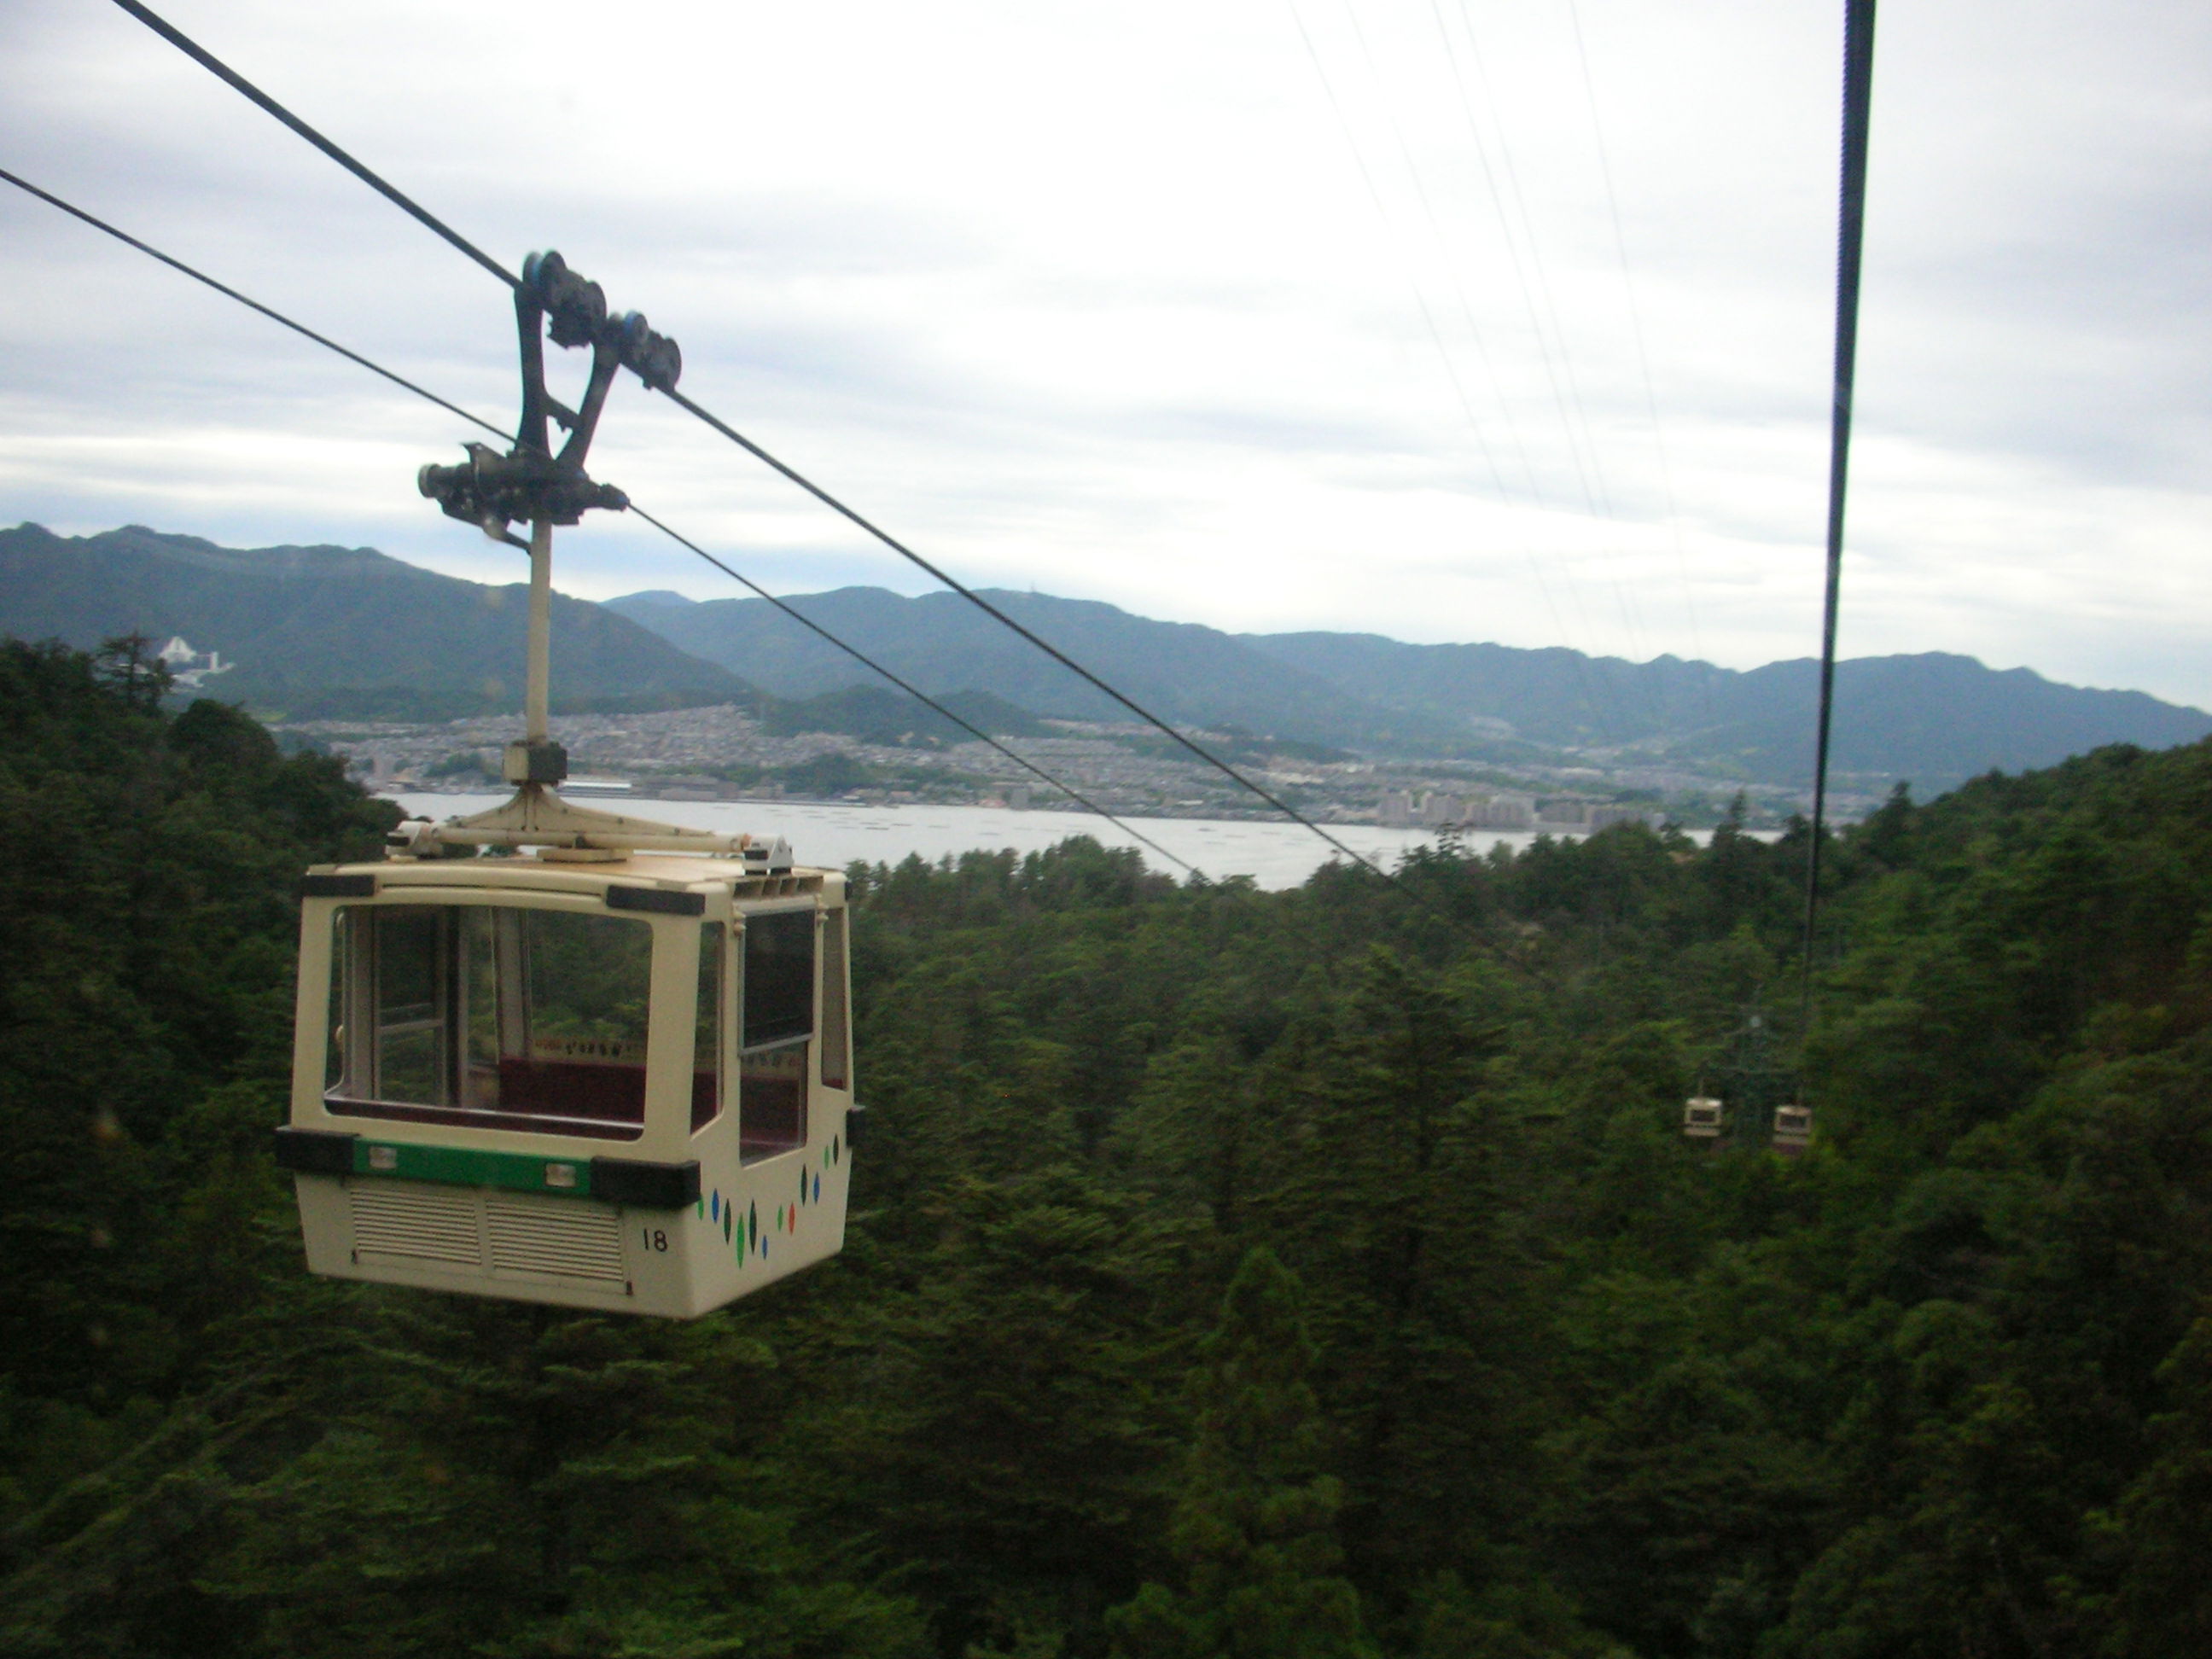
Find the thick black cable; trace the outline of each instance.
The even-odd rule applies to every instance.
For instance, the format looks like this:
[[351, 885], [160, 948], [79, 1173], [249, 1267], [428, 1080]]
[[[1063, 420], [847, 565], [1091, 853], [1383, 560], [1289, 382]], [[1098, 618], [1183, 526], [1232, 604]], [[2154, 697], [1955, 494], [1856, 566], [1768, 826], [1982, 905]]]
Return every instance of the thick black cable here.
[[1090, 812], [1192, 874], [1204, 879], [1203, 872], [1098, 805], [849, 643], [641, 508], [632, 501], [629, 510], [805, 627], [924, 705], [1071, 799]]
[[137, 0], [114, 0], [118, 5], [229, 85], [508, 286], [519, 289], [521, 279], [415, 201]]
[[[1091, 813], [1189, 873], [1203, 879], [1203, 872], [957, 714], [632, 502], [629, 509], [639, 517], [955, 725], [962, 727]], [[501, 428], [416, 384], [3, 168], [0, 178], [40, 199], [409, 392], [497, 435], [507, 436]]]
[[344, 346], [238, 291], [192, 266], [142, 241], [110, 223], [4, 169], [0, 169], [0, 179], [10, 184], [119, 241], [415, 394], [502, 439], [511, 441], [512, 434]]
[[1813, 810], [1805, 887], [1801, 1020], [1809, 1020], [1832, 713], [1849, 447], [1851, 430], [1870, 115], [1875, 0], [1846, 0], [1842, 158], [1839, 202], [1832, 430], [1826, 530], [1826, 581], [1815, 752]]
[[1086, 668], [998, 607], [679, 392], [669, 388], [664, 395], [974, 605], [1171, 739], [1200, 760], [1361, 866], [1413, 896], [1395, 878]]
[[[1417, 902], [1426, 903], [1397, 878], [1053, 646], [680, 392], [670, 387], [662, 389], [672, 400], [915, 565], [1249, 793]], [[520, 279], [386, 180], [137, 0], [114, 0], [116, 3], [513, 289], [520, 287]]]

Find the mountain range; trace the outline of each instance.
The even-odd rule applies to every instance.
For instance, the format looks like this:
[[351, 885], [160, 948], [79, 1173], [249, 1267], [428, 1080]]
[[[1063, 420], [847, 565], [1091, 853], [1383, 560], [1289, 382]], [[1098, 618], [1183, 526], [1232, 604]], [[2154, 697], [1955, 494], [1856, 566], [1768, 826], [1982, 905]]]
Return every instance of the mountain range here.
[[[242, 550], [134, 526], [83, 538], [61, 538], [33, 523], [0, 531], [0, 631], [24, 638], [58, 638], [79, 648], [133, 632], [217, 652], [237, 665], [206, 682], [207, 693], [291, 718], [442, 719], [520, 706], [527, 608], [527, 583], [488, 586], [443, 576], [367, 549], [292, 545]], [[726, 670], [684, 653], [617, 612], [556, 592], [552, 613], [552, 678], [556, 707], [574, 709], [674, 708], [750, 699], [751, 688]]]
[[[993, 590], [991, 601], [1166, 720], [1189, 726], [1381, 755], [1680, 771], [1713, 778], [1796, 786], [1807, 778], [1818, 669], [1809, 659], [1738, 671], [1664, 656], [1645, 663], [1487, 644], [1414, 645], [1362, 633], [1241, 634], [1142, 617], [1099, 602]], [[137, 526], [71, 538], [27, 524], [0, 532], [0, 632], [88, 647], [125, 632], [184, 639], [234, 662], [204, 690], [272, 717], [437, 720], [513, 708], [519, 703], [527, 587], [477, 584], [434, 574], [362, 547], [232, 548]], [[556, 707], [607, 710], [745, 703], [774, 730], [933, 731], [940, 724], [905, 699], [852, 694], [880, 684], [870, 672], [757, 598], [702, 601], [655, 590], [599, 604], [556, 594], [553, 631]], [[1838, 782], [1875, 790], [1899, 778], [1934, 791], [1989, 769], [2026, 770], [2109, 742], [2163, 748], [2212, 736], [2212, 715], [2137, 693], [2063, 686], [2025, 669], [1995, 672], [1965, 656], [1928, 653], [1851, 659], [1838, 665], [1834, 759]], [[1126, 722], [1127, 712], [955, 596], [847, 587], [786, 602], [989, 731], [1034, 736], [1039, 717]]]
[[[1646, 663], [1490, 644], [1413, 645], [1372, 635], [1318, 632], [1237, 635], [1199, 625], [1150, 621], [1101, 603], [988, 590], [990, 601], [1165, 719], [1382, 752], [1462, 757], [1510, 763], [1578, 752], [1607, 765], [1674, 769], [1794, 786], [1808, 781], [1819, 669], [1809, 658], [1741, 672], [1665, 655]], [[2025, 669], [1995, 671], [1966, 656], [1935, 653], [1849, 659], [1838, 664], [1832, 765], [1838, 781], [1876, 790], [1899, 778], [1936, 790], [1990, 769], [2027, 770], [2110, 742], [2160, 749], [2212, 736], [2212, 715], [2134, 692], [2066, 687]], [[848, 588], [785, 601], [931, 694], [981, 686], [1040, 715], [1127, 720], [1127, 713], [949, 592], [909, 598], [874, 588]], [[608, 607], [779, 696], [811, 696], [872, 679], [866, 670], [757, 598], [698, 602], [663, 590], [609, 600]]]

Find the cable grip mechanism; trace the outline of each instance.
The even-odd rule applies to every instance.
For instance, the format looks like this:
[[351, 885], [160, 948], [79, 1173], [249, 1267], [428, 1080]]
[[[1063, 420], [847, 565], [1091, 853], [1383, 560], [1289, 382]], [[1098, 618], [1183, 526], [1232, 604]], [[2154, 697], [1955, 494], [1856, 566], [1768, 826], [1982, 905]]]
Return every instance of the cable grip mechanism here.
[[[556, 251], [530, 255], [514, 294], [521, 373], [522, 409], [515, 444], [504, 457], [483, 443], [466, 443], [467, 461], [457, 465], [427, 465], [418, 471], [418, 490], [449, 516], [478, 526], [492, 539], [527, 547], [509, 528], [517, 521], [573, 526], [590, 509], [624, 510], [629, 499], [619, 489], [592, 481], [583, 465], [617, 370], [627, 367], [652, 390], [672, 391], [682, 372], [681, 351], [674, 341], [653, 331], [640, 312], [611, 315], [602, 288], [568, 267]], [[563, 349], [590, 348], [593, 360], [584, 398], [574, 410], [552, 397], [545, 385], [544, 342], [547, 337]], [[557, 453], [552, 448], [550, 427], [556, 422], [568, 434]]]

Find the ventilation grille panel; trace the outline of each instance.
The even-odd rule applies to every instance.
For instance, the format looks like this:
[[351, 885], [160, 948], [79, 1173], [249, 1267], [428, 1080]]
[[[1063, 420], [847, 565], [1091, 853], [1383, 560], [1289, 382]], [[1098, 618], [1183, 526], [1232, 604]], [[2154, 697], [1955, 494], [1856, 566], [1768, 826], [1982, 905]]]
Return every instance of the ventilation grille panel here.
[[621, 1285], [627, 1285], [619, 1212], [610, 1206], [585, 1200], [554, 1200], [476, 1190], [440, 1192], [371, 1182], [349, 1186], [354, 1248], [356, 1261], [440, 1264], [487, 1276], [527, 1275]]
[[625, 1282], [619, 1215], [612, 1209], [571, 1200], [532, 1201], [489, 1194], [483, 1200], [493, 1271], [567, 1277], [615, 1284]]
[[476, 1199], [473, 1194], [426, 1193], [378, 1185], [350, 1187], [355, 1250], [359, 1256], [376, 1255], [483, 1268], [483, 1262]]

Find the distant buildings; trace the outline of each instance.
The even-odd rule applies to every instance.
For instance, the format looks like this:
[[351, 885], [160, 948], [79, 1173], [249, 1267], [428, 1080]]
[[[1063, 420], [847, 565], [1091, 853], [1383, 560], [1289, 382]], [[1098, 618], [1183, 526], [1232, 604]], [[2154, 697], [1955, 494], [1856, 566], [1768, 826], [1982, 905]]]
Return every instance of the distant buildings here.
[[198, 690], [206, 678], [228, 672], [237, 665], [222, 660], [218, 652], [197, 653], [181, 635], [173, 635], [156, 654], [158, 659], [167, 666], [176, 687]]
[[1468, 802], [1460, 822], [1464, 827], [1503, 830], [1521, 830], [1529, 828], [1534, 822], [1535, 804], [1533, 797], [1520, 794], [1496, 793], [1483, 800]]
[[1662, 815], [1653, 809], [1633, 805], [1575, 800], [1559, 800], [1546, 804], [1538, 816], [1538, 827], [1569, 829], [1591, 833], [1628, 822], [1655, 827]]
[[1660, 814], [1645, 807], [1563, 798], [1540, 803], [1534, 795], [1504, 792], [1463, 797], [1440, 792], [1384, 791], [1377, 800], [1376, 821], [1383, 826], [1446, 830], [1559, 830], [1589, 833], [1623, 823], [1656, 823]]
[[1515, 830], [1529, 828], [1534, 821], [1534, 798], [1514, 793], [1463, 797], [1440, 792], [1425, 792], [1417, 798], [1407, 791], [1385, 791], [1378, 800], [1377, 821], [1385, 826], [1442, 829], [1470, 828]]

